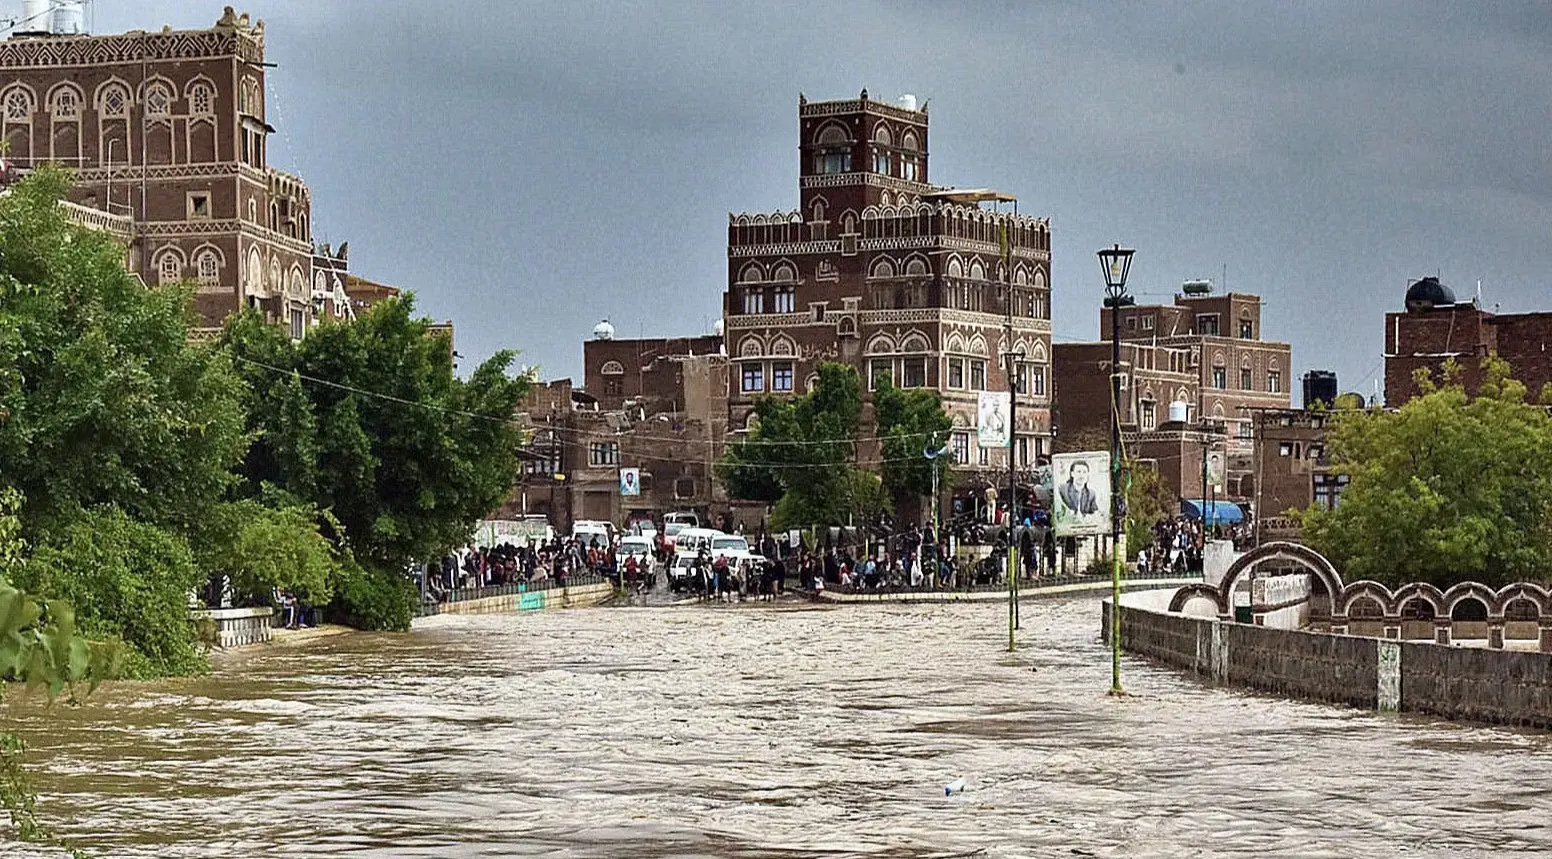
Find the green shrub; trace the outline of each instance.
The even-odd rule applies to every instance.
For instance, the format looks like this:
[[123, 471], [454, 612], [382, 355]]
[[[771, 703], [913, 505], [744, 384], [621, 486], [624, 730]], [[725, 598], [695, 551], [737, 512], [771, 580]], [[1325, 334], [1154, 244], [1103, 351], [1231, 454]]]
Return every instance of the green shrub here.
[[364, 567], [348, 559], [338, 567], [334, 589], [335, 597], [325, 613], [331, 620], [364, 630], [405, 631], [409, 629], [418, 595], [411, 581], [403, 574]]
[[66, 599], [74, 608], [79, 631], [93, 640], [126, 643], [125, 674], [140, 678], [198, 673], [207, 667], [188, 613], [188, 593], [204, 581], [184, 538], [130, 518], [115, 506], [89, 509], [39, 547], [30, 559], [13, 566], [12, 580], [18, 587], [48, 599]]
[[325, 605], [332, 599], [336, 562], [332, 545], [319, 533], [316, 512], [300, 505], [268, 506], [254, 500], [216, 505], [202, 530], [196, 552], [199, 565], [207, 575], [227, 574], [240, 605], [270, 605], [275, 589], [288, 589], [309, 605]]

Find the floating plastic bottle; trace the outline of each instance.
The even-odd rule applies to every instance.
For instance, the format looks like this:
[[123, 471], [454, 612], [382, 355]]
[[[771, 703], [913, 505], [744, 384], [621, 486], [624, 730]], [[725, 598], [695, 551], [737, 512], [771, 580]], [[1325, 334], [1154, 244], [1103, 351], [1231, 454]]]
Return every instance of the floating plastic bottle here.
[[962, 793], [965, 789], [966, 783], [964, 779], [958, 779], [944, 786], [945, 796], [951, 795], [955, 793]]

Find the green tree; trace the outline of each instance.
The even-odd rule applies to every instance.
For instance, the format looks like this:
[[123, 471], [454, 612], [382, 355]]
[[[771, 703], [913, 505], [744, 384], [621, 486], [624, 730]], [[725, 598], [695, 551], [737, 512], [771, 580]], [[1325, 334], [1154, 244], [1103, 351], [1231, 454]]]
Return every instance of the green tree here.
[[818, 525], [842, 525], [877, 512], [880, 493], [874, 492], [869, 481], [856, 479], [856, 441], [862, 410], [861, 384], [854, 367], [837, 363], [823, 363], [819, 369], [819, 379], [810, 393], [792, 399], [764, 398], [756, 402], [757, 425], [747, 438], [732, 445], [719, 466], [719, 474], [728, 482], [730, 495], [758, 500], [778, 499], [772, 522], [778, 528]]
[[952, 423], [943, 408], [940, 395], [935, 391], [927, 389], [901, 390], [885, 380], [874, 393], [875, 414], [882, 456], [881, 473], [883, 488], [895, 504], [930, 494], [935, 470], [942, 479], [951, 464], [947, 456], [928, 460], [923, 453], [929, 449], [938, 450], [946, 443]]
[[188, 612], [188, 594], [205, 581], [184, 537], [134, 519], [117, 507], [97, 507], [86, 511], [35, 549], [29, 558], [12, 568], [12, 582], [22, 589], [73, 604], [80, 632], [95, 640], [127, 644], [125, 672], [139, 678], [197, 673], [207, 666]]
[[319, 530], [320, 512], [299, 503], [289, 503], [277, 498], [264, 505], [252, 499], [221, 504], [209, 512], [203, 541], [194, 552], [199, 567], [206, 575], [226, 575], [240, 603], [249, 605], [269, 605], [276, 589], [289, 590], [309, 605], [327, 605], [332, 598], [339, 569], [333, 545]]
[[1469, 398], [1447, 367], [1443, 386], [1423, 379], [1423, 394], [1395, 411], [1346, 411], [1335, 413], [1330, 445], [1333, 469], [1350, 477], [1339, 506], [1330, 511], [1314, 507], [1299, 513], [1306, 541], [1330, 558], [1348, 579], [1375, 579], [1391, 585], [1423, 580], [1444, 587], [1470, 579], [1496, 586], [1518, 579], [1543, 579], [1552, 564], [1552, 460], [1545, 455], [1552, 446], [1552, 419], [1543, 408], [1525, 404], [1525, 387], [1513, 379], [1505, 362], [1491, 357], [1484, 361], [1479, 395]]
[[1165, 489], [1157, 470], [1151, 465], [1133, 462], [1127, 465], [1128, 471], [1123, 477], [1125, 481], [1126, 523], [1126, 547], [1128, 552], [1134, 554], [1151, 546], [1154, 540], [1153, 528], [1160, 521], [1168, 518], [1167, 510], [1175, 501]]
[[68, 183], [64, 173], [46, 168], [33, 174], [0, 200], [0, 484], [21, 490], [27, 499], [21, 515], [25, 535], [33, 539], [91, 506], [112, 504], [138, 519], [181, 530], [225, 492], [247, 444], [239, 399], [240, 383], [221, 354], [188, 340], [189, 290], [182, 288], [148, 288], [123, 268], [124, 249], [108, 236], [66, 222], [58, 203]]
[[[506, 498], [518, 470], [516, 451], [523, 440], [510, 415], [529, 387], [529, 378], [507, 374], [516, 354], [502, 351], [480, 365], [466, 381], [454, 376], [450, 342], [426, 319], [415, 315], [412, 295], [379, 303], [355, 321], [323, 324], [295, 344], [250, 312], [231, 319], [221, 340], [247, 384], [249, 424], [255, 443], [241, 467], [242, 491], [252, 498], [276, 489], [330, 516], [340, 527], [335, 537], [340, 547], [370, 572], [401, 576], [409, 563], [439, 555], [468, 538], [472, 525]], [[387, 589], [372, 598], [401, 599], [407, 591], [378, 577], [353, 575], [347, 565], [339, 568], [336, 594], [346, 602], [379, 584]], [[407, 612], [359, 611], [343, 603], [339, 613], [371, 618], [407, 618]]]

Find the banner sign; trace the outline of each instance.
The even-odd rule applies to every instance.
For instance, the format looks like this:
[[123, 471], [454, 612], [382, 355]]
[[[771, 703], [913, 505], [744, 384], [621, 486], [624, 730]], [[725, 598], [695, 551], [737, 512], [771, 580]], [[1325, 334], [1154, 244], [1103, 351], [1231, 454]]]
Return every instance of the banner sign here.
[[619, 487], [621, 496], [640, 496], [639, 468], [620, 468], [619, 473]]
[[977, 424], [977, 441], [980, 448], [993, 448], [1008, 447], [1010, 435], [1009, 416], [1011, 409], [1010, 393], [983, 391], [978, 395]]
[[1054, 528], [1056, 537], [1104, 535], [1112, 533], [1110, 482], [1109, 472], [1111, 463], [1109, 451], [1057, 454], [1053, 457], [1052, 472], [1053, 492], [1052, 499]]

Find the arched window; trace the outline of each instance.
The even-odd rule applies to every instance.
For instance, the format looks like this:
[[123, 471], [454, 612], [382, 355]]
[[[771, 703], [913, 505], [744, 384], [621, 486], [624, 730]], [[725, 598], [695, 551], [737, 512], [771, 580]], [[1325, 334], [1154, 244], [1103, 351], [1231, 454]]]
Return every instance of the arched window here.
[[600, 372], [603, 375], [624, 375], [624, 367], [620, 362], [611, 360], [602, 365]]
[[165, 117], [171, 114], [172, 95], [164, 83], [154, 82], [146, 88], [145, 105], [146, 115], [152, 117]]
[[203, 82], [196, 82], [190, 85], [187, 94], [190, 114], [202, 116], [214, 114], [214, 88]]
[[816, 143], [821, 146], [839, 146], [848, 145], [851, 141], [847, 132], [843, 126], [832, 122], [821, 129], [816, 139]]
[[244, 273], [246, 287], [250, 294], [258, 294], [264, 292], [264, 275], [263, 266], [258, 249], [254, 246], [249, 252], [247, 259], [246, 271]]
[[283, 292], [285, 286], [278, 259], [272, 257], [269, 266], [267, 285], [270, 289], [276, 292]]
[[197, 276], [201, 285], [219, 285], [219, 273], [220, 261], [215, 251], [210, 249], [205, 249], [199, 253], [196, 259]]
[[53, 92], [51, 109], [55, 119], [66, 120], [76, 120], [79, 116], [81, 96], [72, 86], [62, 86]]
[[99, 113], [105, 118], [122, 118], [127, 117], [129, 104], [128, 90], [120, 83], [109, 83], [103, 85], [98, 91], [97, 101]]
[[876, 127], [873, 139], [875, 143], [886, 146], [891, 146], [893, 143], [893, 137], [889, 128], [886, 124], [881, 123]]
[[35, 107], [34, 97], [31, 91], [24, 86], [18, 85], [6, 91], [4, 99], [4, 113], [6, 122], [21, 123], [29, 122]]
[[177, 251], [169, 249], [163, 252], [158, 259], [158, 282], [163, 285], [176, 283], [183, 278], [183, 259]]

